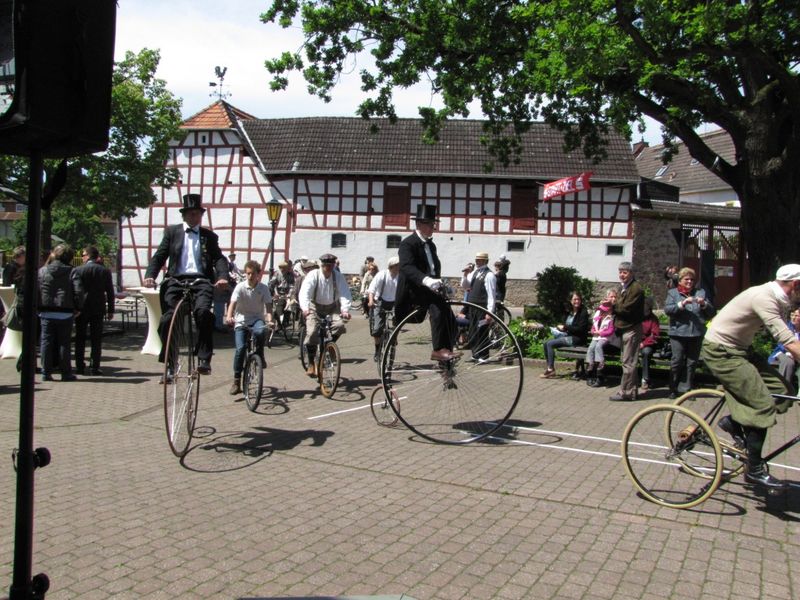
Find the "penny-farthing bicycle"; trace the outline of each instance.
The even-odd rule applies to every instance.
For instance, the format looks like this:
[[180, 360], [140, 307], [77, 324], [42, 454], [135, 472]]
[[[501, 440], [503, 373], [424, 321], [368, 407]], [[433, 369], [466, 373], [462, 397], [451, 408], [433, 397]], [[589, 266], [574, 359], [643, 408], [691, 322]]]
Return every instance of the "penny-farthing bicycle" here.
[[194, 319], [194, 285], [198, 282], [208, 282], [204, 279], [180, 280], [172, 278], [171, 283], [182, 286], [182, 296], [176, 305], [170, 322], [164, 355], [163, 394], [166, 431], [170, 448], [176, 456], [182, 457], [186, 454], [194, 432], [200, 389], [200, 375], [197, 369], [196, 349], [197, 343], [196, 325]]
[[453, 315], [442, 314], [451, 328], [451, 341], [455, 349], [458, 333], [455, 317], [467, 308], [473, 320], [468, 343], [456, 358], [446, 361], [431, 360], [432, 345], [430, 316], [427, 310], [417, 308], [397, 323], [387, 343], [392, 352], [383, 351], [381, 363], [381, 381], [386, 402], [401, 422], [418, 435], [431, 441], [449, 444], [463, 444], [477, 441], [499, 433], [517, 405], [523, 385], [523, 365], [522, 354], [518, 341], [500, 318], [478, 305], [446, 299], [446, 309]]

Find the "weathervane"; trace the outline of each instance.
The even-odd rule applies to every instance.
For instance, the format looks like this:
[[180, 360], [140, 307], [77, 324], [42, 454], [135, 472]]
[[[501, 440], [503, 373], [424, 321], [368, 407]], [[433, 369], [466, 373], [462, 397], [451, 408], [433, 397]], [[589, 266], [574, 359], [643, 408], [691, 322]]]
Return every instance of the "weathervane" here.
[[223, 100], [233, 95], [232, 94], [223, 90], [224, 77], [227, 71], [227, 67], [215, 66], [215, 75], [219, 82], [209, 82], [209, 87], [216, 88], [209, 96], [212, 97], [216, 96], [219, 100]]

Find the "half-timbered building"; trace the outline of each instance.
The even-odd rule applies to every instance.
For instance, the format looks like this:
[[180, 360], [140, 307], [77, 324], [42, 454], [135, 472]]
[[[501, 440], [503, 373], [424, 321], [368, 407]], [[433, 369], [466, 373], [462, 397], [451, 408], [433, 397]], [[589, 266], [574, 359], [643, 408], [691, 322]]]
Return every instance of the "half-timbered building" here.
[[[183, 123], [184, 138], [174, 141], [168, 165], [180, 171], [180, 182], [171, 189], [155, 188], [157, 201], [122, 224], [123, 285], [139, 286], [148, 260], [161, 238], [163, 226], [180, 221], [181, 196], [189, 192], [202, 194], [207, 211], [204, 223], [218, 233], [223, 250], [236, 252], [238, 265], [251, 258], [268, 265], [271, 229], [265, 208], [268, 201], [276, 199], [285, 206], [275, 236], [275, 260], [334, 252], [340, 259], [344, 273], [356, 273], [368, 254], [384, 265], [413, 225], [411, 218], [419, 202], [436, 205], [440, 219], [436, 240], [445, 276], [456, 277], [478, 251], [487, 251], [493, 260], [503, 253], [511, 262], [510, 279], [530, 281], [536, 273], [553, 264], [575, 267], [582, 276], [603, 281], [616, 281], [618, 263], [633, 256], [632, 203], [636, 201], [639, 178], [628, 143], [612, 134], [604, 161], [594, 164], [579, 151], [564, 152], [562, 133], [538, 122], [523, 136], [523, 152], [508, 167], [494, 162], [481, 141], [483, 121], [461, 120], [446, 122], [437, 143], [425, 143], [420, 120], [403, 118], [395, 122], [323, 117], [284, 119], [257, 119], [220, 100]], [[590, 188], [543, 201], [543, 187], [547, 182], [591, 171]]]

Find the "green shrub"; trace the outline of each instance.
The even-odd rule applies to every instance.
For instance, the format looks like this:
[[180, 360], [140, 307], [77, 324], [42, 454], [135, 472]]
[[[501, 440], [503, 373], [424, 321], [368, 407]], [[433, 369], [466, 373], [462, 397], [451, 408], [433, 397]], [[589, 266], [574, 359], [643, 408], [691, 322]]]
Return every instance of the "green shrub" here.
[[539, 320], [544, 324], [553, 325], [562, 322], [565, 314], [570, 310], [570, 295], [572, 291], [577, 291], [582, 297], [585, 306], [594, 306], [595, 282], [580, 276], [575, 268], [569, 267], [560, 267], [556, 265], [551, 265], [542, 272], [536, 274], [537, 286], [538, 306], [542, 312]]
[[538, 323], [520, 318], [516, 318], [509, 323], [509, 328], [519, 342], [524, 357], [529, 358], [544, 358], [543, 342], [550, 337], [549, 329], [540, 327]]
[[765, 359], [771, 354], [777, 344], [772, 337], [767, 331], [762, 329], [755, 335], [752, 346], [755, 353]]

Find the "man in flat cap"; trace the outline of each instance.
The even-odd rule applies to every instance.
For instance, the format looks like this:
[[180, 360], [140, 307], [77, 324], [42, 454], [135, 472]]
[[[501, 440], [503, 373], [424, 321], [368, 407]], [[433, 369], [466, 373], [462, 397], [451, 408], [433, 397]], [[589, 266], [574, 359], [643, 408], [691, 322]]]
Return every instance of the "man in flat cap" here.
[[488, 337], [490, 318], [488, 313], [494, 313], [496, 293], [496, 276], [491, 271], [488, 265], [489, 255], [485, 252], [478, 252], [475, 257], [475, 269], [471, 271], [464, 270], [460, 286], [467, 291], [466, 301], [486, 308], [488, 312], [484, 318], [478, 311], [468, 311], [469, 325], [469, 334], [468, 343], [474, 359], [481, 359], [488, 357], [489, 348], [486, 342]]
[[349, 287], [343, 275], [334, 269], [337, 259], [335, 255], [325, 253], [320, 258], [320, 268], [309, 272], [304, 279], [298, 297], [298, 302], [306, 321], [306, 336], [302, 343], [306, 344], [309, 362], [307, 373], [310, 377], [316, 377], [316, 353], [318, 342], [318, 328], [320, 319], [328, 315], [332, 316], [331, 332], [334, 340], [346, 332], [344, 321], [350, 320], [349, 312], [352, 300]]
[[159, 324], [159, 333], [162, 343], [159, 361], [164, 362], [168, 330], [175, 307], [182, 296], [180, 281], [195, 280], [194, 289], [195, 310], [194, 314], [198, 332], [197, 356], [199, 373], [208, 375], [211, 371], [211, 359], [213, 352], [214, 315], [212, 314], [213, 292], [215, 288], [223, 290], [228, 288], [229, 264], [219, 247], [218, 236], [209, 229], [200, 226], [205, 210], [202, 206], [202, 197], [198, 194], [185, 194], [183, 198], [183, 206], [180, 210], [184, 223], [167, 227], [160, 244], [151, 259], [145, 274], [144, 286], [155, 287], [155, 280], [164, 265], [168, 261], [167, 273], [160, 290], [161, 303], [165, 309]]
[[707, 331], [701, 347], [701, 357], [707, 367], [723, 386], [730, 415], [722, 418], [718, 423], [719, 427], [733, 438], [734, 442], [746, 450], [748, 463], [745, 481], [775, 489], [784, 489], [785, 483], [769, 474], [768, 467], [761, 455], [768, 428], [776, 424], [776, 414], [786, 412], [791, 404], [791, 400], [785, 399], [775, 402], [771, 393], [787, 394], [790, 388], [774, 366], [753, 352], [751, 347], [755, 334], [764, 326], [772, 336], [796, 361], [800, 361], [800, 343], [788, 328], [786, 320], [791, 306], [800, 300], [800, 264], [788, 264], [779, 268], [774, 281], [751, 287], [734, 297], [713, 319]]
[[461, 352], [453, 352], [454, 339], [457, 328], [454, 316], [443, 295], [438, 293], [443, 284], [441, 278], [441, 265], [432, 237], [436, 221], [436, 206], [421, 204], [417, 206], [415, 218], [416, 231], [401, 241], [399, 248], [400, 272], [398, 279], [395, 312], [397, 323], [404, 319], [416, 306], [429, 310], [433, 351], [431, 355], [431, 360], [442, 362], [452, 360], [460, 356]]

